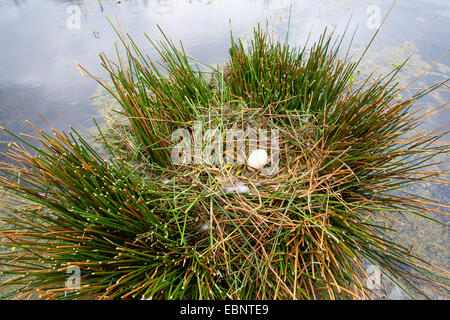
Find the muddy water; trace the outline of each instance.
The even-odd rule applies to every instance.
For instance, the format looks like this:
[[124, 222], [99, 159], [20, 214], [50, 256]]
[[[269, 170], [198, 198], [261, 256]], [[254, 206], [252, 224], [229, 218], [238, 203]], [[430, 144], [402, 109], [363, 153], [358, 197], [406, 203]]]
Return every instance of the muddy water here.
[[[309, 38], [313, 42], [326, 26], [341, 34], [350, 18], [349, 31], [359, 27], [353, 43], [355, 48], [349, 53], [357, 57], [374, 33], [377, 20], [381, 20], [390, 6], [390, 1], [378, 0], [342, 0], [332, 1], [310, 0], [265, 0], [131, 0], [127, 1], [97, 0], [1, 0], [0, 7], [0, 125], [17, 132], [32, 132], [23, 120], [29, 120], [40, 128], [46, 128], [45, 119], [59, 129], [66, 129], [70, 126], [83, 130], [92, 126], [92, 117], [99, 117], [98, 108], [91, 98], [97, 87], [94, 81], [81, 75], [75, 64], [79, 63], [98, 76], [106, 76], [99, 65], [98, 52], [103, 51], [110, 56], [114, 55], [113, 45], [116, 38], [106, 18], [118, 19], [123, 30], [130, 33], [147, 53], [154, 54], [144, 37], [144, 32], [154, 39], [162, 38], [156, 26], [160, 25], [168, 37], [176, 41], [182, 40], [186, 51], [191, 55], [209, 63], [221, 63], [227, 56], [230, 26], [235, 36], [249, 38], [253, 27], [259, 22], [277, 39], [288, 39], [289, 43], [300, 46]], [[364, 75], [375, 69], [381, 73], [387, 72], [410, 56], [409, 62], [399, 78], [402, 85], [406, 85], [417, 76], [431, 69], [427, 74], [412, 85], [413, 90], [404, 94], [412, 94], [418, 89], [450, 77], [449, 56], [432, 66], [447, 50], [450, 31], [450, 3], [443, 1], [398, 0], [381, 29], [359, 71]], [[400, 240], [416, 245], [418, 251], [427, 258], [445, 268], [449, 269], [448, 228], [434, 224], [410, 220], [398, 234]], [[414, 187], [412, 191], [435, 198], [445, 204], [449, 203], [450, 189], [429, 184]], [[449, 101], [449, 89], [434, 92], [420, 103], [428, 109]], [[424, 129], [448, 124], [450, 113], [446, 112], [436, 119], [427, 122]], [[6, 151], [10, 137], [0, 134], [0, 151]]]

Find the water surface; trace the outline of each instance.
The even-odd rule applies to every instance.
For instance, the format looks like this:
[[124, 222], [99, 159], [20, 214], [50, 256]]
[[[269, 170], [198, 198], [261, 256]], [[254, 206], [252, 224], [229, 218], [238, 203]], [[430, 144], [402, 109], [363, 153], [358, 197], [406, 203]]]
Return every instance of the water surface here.
[[[48, 128], [43, 118], [59, 129], [66, 129], [70, 126], [83, 130], [92, 126], [92, 117], [99, 117], [97, 109], [90, 98], [98, 86], [92, 79], [81, 75], [75, 63], [79, 63], [96, 76], [106, 76], [99, 64], [98, 52], [103, 51], [112, 58], [114, 54], [114, 43], [117, 39], [106, 17], [118, 20], [123, 30], [130, 33], [149, 55], [154, 56], [154, 52], [144, 38], [144, 31], [153, 39], [160, 39], [161, 35], [156, 26], [160, 25], [168, 37], [176, 42], [182, 40], [187, 53], [209, 63], [221, 63], [226, 59], [230, 40], [230, 25], [235, 37], [250, 38], [253, 27], [258, 23], [267, 28], [275, 39], [285, 39], [289, 29], [288, 41], [293, 45], [301, 46], [309, 36], [311, 41], [316, 40], [325, 26], [331, 29], [336, 28], [336, 33], [342, 33], [350, 18], [349, 31], [358, 26], [358, 33], [354, 40], [354, 55], [360, 53], [375, 31], [367, 25], [369, 6], [377, 5], [383, 17], [390, 6], [390, 1], [343, 0], [331, 1], [309, 0], [288, 1], [226, 0], [131, 0], [127, 1], [87, 0], [1, 0], [0, 5], [0, 124], [15, 132], [32, 132], [23, 120], [29, 120], [39, 128]], [[428, 68], [448, 50], [448, 41], [450, 33], [450, 3], [445, 1], [399, 0], [393, 9], [374, 42], [360, 71], [366, 74], [374, 69], [386, 73], [409, 56], [410, 62], [400, 76], [401, 83], [405, 85]], [[398, 236], [405, 241], [414, 237], [422, 244], [422, 252], [441, 266], [449, 268], [448, 241], [448, 232], [447, 228], [411, 222]], [[450, 76], [449, 57], [444, 57], [427, 75], [414, 84], [412, 88], [422, 88], [436, 81], [442, 81]], [[449, 204], [449, 188], [428, 185], [414, 191], [424, 195], [432, 195], [444, 203]], [[440, 90], [420, 102], [430, 109], [449, 100], [449, 90]], [[445, 112], [437, 119], [427, 122], [428, 128], [448, 124], [449, 112]], [[11, 139], [2, 133], [0, 137], [0, 151], [5, 151]], [[79, 28], [73, 28], [71, 16], [80, 10]]]

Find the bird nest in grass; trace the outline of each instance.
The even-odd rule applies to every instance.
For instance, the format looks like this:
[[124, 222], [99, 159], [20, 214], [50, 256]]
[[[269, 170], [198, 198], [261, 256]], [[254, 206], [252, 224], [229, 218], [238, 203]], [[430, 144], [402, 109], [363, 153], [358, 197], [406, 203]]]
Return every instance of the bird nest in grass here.
[[65, 134], [52, 129], [54, 137], [36, 129], [39, 147], [22, 138], [7, 155], [13, 162], [3, 163], [1, 183], [6, 190], [28, 201], [37, 210], [15, 209], [11, 200], [4, 202], [5, 224], [0, 234], [3, 244], [20, 248], [17, 252], [1, 256], [3, 263], [14, 276], [0, 286], [17, 285], [21, 298], [38, 292], [42, 298], [155, 299], [356, 299], [374, 297], [376, 291], [366, 280], [365, 262], [373, 263], [393, 279], [412, 284], [420, 281], [441, 285], [427, 276], [448, 276], [446, 272], [422, 260], [407, 248], [389, 238], [385, 221], [394, 220], [394, 212], [428, 217], [440, 214], [442, 205], [396, 192], [411, 183], [429, 180], [439, 183], [438, 172], [427, 170], [434, 156], [448, 151], [448, 146], [434, 143], [445, 133], [438, 130], [426, 133], [414, 130], [425, 118], [442, 111], [439, 107], [430, 112], [412, 111], [411, 107], [427, 90], [407, 100], [396, 99], [401, 90], [395, 87], [395, 75], [400, 67], [386, 77], [354, 81], [357, 64], [339, 59], [339, 41], [325, 34], [309, 49], [294, 49], [285, 44], [271, 42], [258, 27], [249, 49], [233, 39], [228, 63], [220, 68], [196, 69], [182, 47], [178, 48], [168, 39], [153, 44], [160, 56], [160, 65], [145, 56], [131, 39], [116, 30], [123, 43], [114, 62], [101, 55], [102, 64], [110, 74], [110, 82], [97, 80], [120, 105], [120, 117], [127, 119], [127, 125], [113, 121], [99, 135], [104, 151], [98, 151], [76, 132]]

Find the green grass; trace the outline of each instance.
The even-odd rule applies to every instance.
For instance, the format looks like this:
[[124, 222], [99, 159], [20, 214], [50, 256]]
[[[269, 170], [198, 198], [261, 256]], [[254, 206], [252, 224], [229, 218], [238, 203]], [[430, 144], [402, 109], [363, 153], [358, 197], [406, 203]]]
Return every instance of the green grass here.
[[268, 40], [266, 35], [258, 27], [254, 32], [254, 37], [247, 51], [240, 40], [236, 43], [232, 40], [232, 45], [229, 51], [230, 59], [226, 74], [227, 84], [234, 95], [244, 98], [251, 106], [272, 105], [278, 110], [284, 111], [294, 109], [306, 114], [319, 112], [332, 105], [339, 100], [348, 84], [352, 75], [355, 71], [357, 63], [345, 63], [337, 58], [341, 42], [335, 41], [324, 32], [317, 42], [306, 52], [306, 46], [299, 50], [295, 48], [290, 48], [288, 44]]
[[[432, 284], [426, 277], [448, 278], [447, 272], [424, 261], [409, 249], [386, 235], [391, 230], [382, 221], [398, 214], [432, 218], [449, 206], [400, 193], [407, 185], [422, 181], [445, 184], [439, 173], [428, 170], [437, 155], [448, 154], [449, 148], [439, 140], [446, 133], [441, 130], [423, 133], [415, 130], [425, 118], [443, 111], [443, 106], [427, 113], [410, 109], [422, 93], [402, 102], [396, 98], [401, 91], [395, 87], [395, 77], [401, 66], [383, 78], [354, 81], [357, 64], [339, 59], [340, 43], [325, 32], [311, 49], [294, 49], [270, 39], [257, 27], [251, 47], [247, 48], [232, 38], [229, 61], [225, 66], [201, 72], [183, 50], [167, 39], [153, 44], [159, 54], [161, 65], [144, 55], [130, 37], [116, 30], [121, 40], [115, 62], [101, 54], [102, 64], [110, 76], [110, 82], [98, 80], [117, 101], [130, 124], [131, 133], [112, 121], [108, 135], [99, 134], [104, 150], [95, 150], [78, 132], [61, 133], [52, 128], [52, 135], [37, 129], [33, 144], [5, 129], [18, 141], [6, 155], [10, 160], [1, 164], [1, 185], [8, 193], [2, 204], [3, 215], [0, 236], [2, 245], [16, 247], [17, 251], [2, 255], [1, 263], [13, 277], [1, 283], [0, 288], [19, 287], [18, 299], [37, 293], [44, 299], [350, 299], [372, 298], [374, 293], [366, 286], [364, 262], [376, 263], [395, 281], [413, 284], [419, 281]], [[203, 129], [245, 129], [249, 126], [280, 131], [280, 170], [273, 176], [263, 176], [241, 164], [217, 166], [204, 163], [181, 166], [171, 164], [170, 153], [174, 144], [170, 138], [174, 129], [191, 127], [198, 120]], [[73, 264], [81, 269], [81, 289], [69, 291], [65, 286], [67, 268]], [[250, 193], [227, 192], [228, 187], [239, 182], [248, 185]]]

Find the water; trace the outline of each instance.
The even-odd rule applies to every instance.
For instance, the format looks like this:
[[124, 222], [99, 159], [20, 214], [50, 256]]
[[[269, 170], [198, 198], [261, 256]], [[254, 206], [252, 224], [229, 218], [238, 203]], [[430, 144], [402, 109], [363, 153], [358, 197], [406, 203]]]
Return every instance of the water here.
[[[302, 45], [310, 35], [310, 41], [316, 39], [326, 25], [341, 34], [351, 15], [349, 31], [359, 26], [352, 53], [357, 54], [367, 43], [375, 30], [371, 28], [367, 9], [373, 5], [379, 8], [382, 18], [390, 6], [390, 1], [372, 0], [343, 0], [331, 1], [309, 0], [298, 1], [268, 0], [154, 0], [104, 1], [94, 0], [0, 0], [0, 124], [15, 132], [33, 132], [23, 120], [29, 120], [39, 128], [48, 128], [42, 117], [58, 129], [67, 129], [70, 125], [82, 131], [92, 126], [92, 117], [99, 117], [98, 110], [90, 98], [97, 88], [96, 82], [81, 74], [75, 63], [79, 63], [96, 76], [106, 76], [99, 64], [98, 52], [103, 51], [109, 56], [114, 57], [114, 43], [117, 39], [106, 17], [117, 18], [123, 30], [130, 33], [148, 55], [154, 56], [154, 52], [144, 38], [144, 31], [153, 39], [160, 39], [161, 35], [155, 25], [160, 25], [169, 38], [176, 42], [182, 40], [186, 51], [192, 56], [209, 63], [221, 63], [226, 59], [230, 38], [230, 22], [235, 37], [249, 38], [253, 27], [259, 22], [268, 29], [274, 38], [285, 39], [289, 24], [289, 42], [293, 45]], [[399, 64], [409, 55], [412, 61], [400, 76], [401, 83], [406, 84], [425, 71], [448, 50], [448, 41], [450, 33], [450, 3], [443, 1], [398, 0], [373, 44], [361, 69], [362, 74], [375, 68], [381, 72], [391, 71], [393, 64]], [[438, 264], [448, 268], [448, 230], [444, 227], [433, 227], [429, 225], [418, 225], [421, 230], [405, 229], [403, 236], [406, 240], [413, 233], [420, 243], [425, 243], [423, 251]], [[411, 87], [419, 88], [450, 77], [449, 57], [445, 57], [428, 74]], [[428, 108], [444, 103], [449, 100], [449, 90], [440, 90], [421, 102]], [[440, 187], [436, 190], [431, 188], [418, 191], [426, 195], [430, 193], [445, 203], [449, 203], [449, 189]], [[428, 127], [448, 124], [449, 112], [445, 112], [437, 119], [427, 123]], [[0, 134], [0, 151], [5, 151], [11, 138], [4, 134]], [[76, 20], [71, 19], [76, 12], [80, 12], [79, 29]]]
[[[91, 126], [91, 118], [97, 114], [89, 99], [96, 87], [96, 82], [81, 75], [75, 64], [79, 63], [96, 75], [104, 75], [99, 65], [98, 52], [103, 51], [112, 57], [115, 35], [105, 17], [117, 17], [124, 31], [131, 33], [136, 40], [152, 53], [143, 36], [144, 31], [152, 38], [161, 38], [155, 25], [160, 25], [168, 36], [175, 41], [181, 40], [189, 54], [203, 60], [216, 63], [225, 60], [229, 43], [230, 19], [233, 32], [238, 36], [251, 35], [251, 29], [256, 23], [268, 21], [271, 32], [284, 38], [287, 27], [291, 1], [212, 0], [104, 1], [93, 0], [75, 1], [53, 0], [2, 0], [0, 4], [0, 124], [15, 131], [30, 131], [22, 120], [30, 120], [39, 127], [46, 127], [39, 114], [61, 130], [71, 125], [78, 128]], [[448, 39], [450, 7], [439, 1], [399, 1], [390, 16], [374, 44], [374, 48], [401, 43], [406, 39], [413, 42], [425, 62], [431, 63], [447, 50], [444, 39]], [[359, 23], [358, 42], [365, 43], [373, 32], [366, 25], [368, 17], [366, 10], [369, 5], [377, 4], [383, 16], [390, 4], [386, 1], [334, 1], [332, 5], [317, 1], [293, 1], [290, 29], [290, 41], [296, 44], [302, 44], [312, 30], [312, 39], [316, 38], [325, 25], [338, 27], [338, 32], [342, 30], [350, 16], [353, 15], [350, 29]], [[69, 29], [71, 16], [75, 7], [80, 9], [80, 29]], [[6, 137], [2, 135], [3, 150]]]

